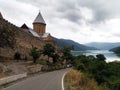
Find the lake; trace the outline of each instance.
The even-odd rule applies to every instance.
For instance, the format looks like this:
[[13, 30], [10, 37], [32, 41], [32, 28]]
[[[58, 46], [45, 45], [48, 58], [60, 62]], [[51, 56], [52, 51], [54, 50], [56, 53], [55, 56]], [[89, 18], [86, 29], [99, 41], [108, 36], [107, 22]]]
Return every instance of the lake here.
[[85, 51], [71, 51], [72, 54], [76, 56], [81, 55], [87, 55], [85, 56], [91, 55], [96, 56], [98, 54], [103, 54], [106, 58], [107, 63], [108, 62], [115, 61], [115, 60], [120, 61], [120, 57], [119, 57], [113, 52], [106, 50], [87, 50]]

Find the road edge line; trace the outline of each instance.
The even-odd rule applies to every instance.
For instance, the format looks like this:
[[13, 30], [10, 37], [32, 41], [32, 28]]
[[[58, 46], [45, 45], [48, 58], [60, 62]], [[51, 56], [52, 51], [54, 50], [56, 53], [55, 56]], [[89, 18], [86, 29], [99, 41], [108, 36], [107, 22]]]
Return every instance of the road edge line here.
[[63, 74], [62, 81], [62, 90], [65, 90], [64, 85], [64, 78], [68, 71], [67, 71]]

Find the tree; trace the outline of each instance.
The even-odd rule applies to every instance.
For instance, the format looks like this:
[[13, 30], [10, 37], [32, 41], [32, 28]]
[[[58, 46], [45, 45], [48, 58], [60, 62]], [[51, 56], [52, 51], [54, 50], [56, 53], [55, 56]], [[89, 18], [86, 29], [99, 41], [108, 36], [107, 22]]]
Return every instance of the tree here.
[[45, 45], [43, 49], [43, 54], [48, 56], [48, 60], [49, 62], [49, 57], [52, 57], [55, 52], [55, 49], [53, 45], [52, 47], [52, 45], [48, 43], [48, 44]]
[[71, 48], [69, 47], [64, 47], [62, 50], [64, 59], [69, 60], [71, 60], [73, 57], [71, 53]]
[[98, 54], [97, 56], [96, 54], [97, 60], [105, 61], [106, 59], [104, 55], [102, 54]]
[[40, 57], [41, 53], [41, 50], [37, 49], [36, 47], [32, 47], [31, 51], [30, 52], [30, 56], [34, 57], [33, 58], [33, 63], [36, 63], [36, 60]]
[[17, 51], [14, 55], [14, 59], [18, 60], [21, 59], [21, 54]]

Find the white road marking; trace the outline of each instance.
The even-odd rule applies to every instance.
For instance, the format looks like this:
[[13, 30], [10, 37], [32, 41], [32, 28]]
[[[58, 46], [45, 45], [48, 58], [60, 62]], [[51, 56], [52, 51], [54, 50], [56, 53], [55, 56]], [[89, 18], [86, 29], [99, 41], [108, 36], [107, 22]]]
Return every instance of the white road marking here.
[[62, 90], [65, 90], [64, 85], [64, 78], [68, 71], [67, 71], [63, 74], [62, 81]]

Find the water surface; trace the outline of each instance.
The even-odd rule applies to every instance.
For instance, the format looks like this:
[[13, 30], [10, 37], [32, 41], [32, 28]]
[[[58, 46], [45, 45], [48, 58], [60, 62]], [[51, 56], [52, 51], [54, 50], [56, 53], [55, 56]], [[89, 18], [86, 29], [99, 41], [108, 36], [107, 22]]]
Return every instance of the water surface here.
[[115, 61], [115, 60], [120, 61], [120, 57], [119, 57], [113, 52], [106, 50], [87, 50], [85, 51], [71, 51], [73, 55], [77, 56], [80, 55], [87, 55], [85, 56], [91, 55], [96, 56], [98, 54], [103, 54], [106, 58], [107, 63], [108, 62]]

